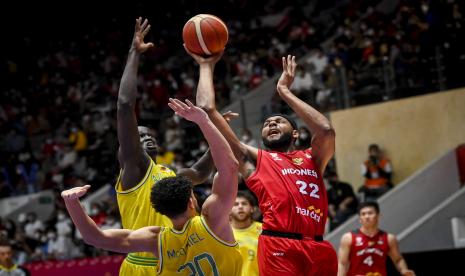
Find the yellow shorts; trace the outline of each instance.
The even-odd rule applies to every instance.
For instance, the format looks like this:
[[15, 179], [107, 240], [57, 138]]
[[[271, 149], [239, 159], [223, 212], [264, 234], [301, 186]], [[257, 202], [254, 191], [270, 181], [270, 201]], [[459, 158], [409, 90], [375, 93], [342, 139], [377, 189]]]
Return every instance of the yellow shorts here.
[[158, 259], [152, 258], [142, 257], [130, 254], [124, 259], [121, 265], [119, 273], [120, 276], [152, 276], [157, 275], [158, 265]]

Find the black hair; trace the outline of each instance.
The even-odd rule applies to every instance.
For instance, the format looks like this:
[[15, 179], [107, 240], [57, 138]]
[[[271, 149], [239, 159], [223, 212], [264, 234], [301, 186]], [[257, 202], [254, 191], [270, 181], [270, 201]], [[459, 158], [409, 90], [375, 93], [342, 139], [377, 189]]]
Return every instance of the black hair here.
[[[298, 130], [297, 124], [294, 119], [287, 115], [283, 114], [275, 113], [276, 114], [272, 114], [266, 117], [264, 121], [266, 121], [268, 118], [277, 116], [282, 117], [288, 121], [290, 123], [294, 130]], [[263, 126], [262, 127], [263, 129]]]
[[378, 145], [376, 144], [370, 144], [369, 146], [369, 150], [378, 150], [379, 152], [380, 149]]
[[243, 190], [239, 190], [236, 197], [239, 198], [243, 198], [247, 200], [251, 206], [256, 206], [256, 202], [255, 199], [251, 193], [247, 191]]
[[151, 195], [151, 203], [153, 208], [158, 212], [169, 217], [170, 218], [174, 218], [179, 215], [185, 212], [190, 198], [192, 194], [193, 186], [192, 182], [188, 179], [180, 176], [174, 177], [168, 177], [158, 181], [152, 188]]
[[380, 208], [378, 203], [374, 201], [366, 201], [361, 203], [358, 208], [358, 214], [360, 214], [360, 211], [363, 209], [361, 208], [371, 207], [375, 209], [376, 213], [380, 214]]

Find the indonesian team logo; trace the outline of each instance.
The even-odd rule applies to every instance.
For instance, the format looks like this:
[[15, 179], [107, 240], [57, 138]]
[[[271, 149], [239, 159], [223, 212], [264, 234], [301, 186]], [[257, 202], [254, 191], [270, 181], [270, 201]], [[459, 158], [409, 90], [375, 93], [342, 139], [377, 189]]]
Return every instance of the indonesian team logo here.
[[356, 242], [356, 246], [362, 246], [363, 244], [362, 238], [358, 236], [357, 235], [355, 242]]
[[278, 161], [282, 161], [282, 160], [278, 155], [277, 153], [269, 153], [273, 160]]
[[295, 165], [299, 165], [303, 164], [303, 158], [293, 158], [292, 161]]

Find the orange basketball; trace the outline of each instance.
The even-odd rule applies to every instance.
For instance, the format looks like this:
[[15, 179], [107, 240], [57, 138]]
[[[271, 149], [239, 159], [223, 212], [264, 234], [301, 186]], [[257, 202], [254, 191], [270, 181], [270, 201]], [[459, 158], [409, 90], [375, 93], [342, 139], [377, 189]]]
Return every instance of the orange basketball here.
[[223, 50], [228, 40], [228, 30], [226, 24], [219, 18], [213, 15], [207, 14], [199, 14], [188, 20], [184, 26], [183, 31], [183, 40], [187, 48], [192, 52], [199, 55], [206, 56], [215, 54]]

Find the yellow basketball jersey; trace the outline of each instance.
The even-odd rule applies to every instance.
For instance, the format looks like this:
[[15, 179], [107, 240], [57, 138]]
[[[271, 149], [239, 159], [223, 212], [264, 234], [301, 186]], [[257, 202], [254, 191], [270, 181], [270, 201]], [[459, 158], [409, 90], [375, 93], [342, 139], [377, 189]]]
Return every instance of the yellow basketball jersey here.
[[257, 255], [258, 238], [262, 230], [262, 223], [257, 222], [253, 222], [250, 226], [244, 229], [239, 229], [233, 228], [234, 235], [237, 242], [238, 242], [243, 262], [242, 271], [242, 275], [252, 276], [259, 275]]
[[[155, 164], [152, 159], [143, 180], [133, 188], [123, 191], [121, 181], [121, 177], [119, 177], [115, 187], [117, 195], [117, 200], [122, 222], [123, 228], [135, 230], [147, 226], [172, 226], [170, 219], [156, 212], [153, 208], [150, 201], [151, 189], [156, 182], [164, 178], [169, 177], [176, 176], [174, 172], [164, 166]], [[145, 252], [129, 253], [121, 267], [120, 275], [153, 275], [156, 271], [158, 260], [153, 254]], [[132, 265], [139, 266], [135, 268], [126, 268]], [[145, 266], [148, 270], [147, 273], [143, 273]]]
[[158, 273], [161, 275], [193, 275], [216, 276], [220, 275], [237, 276], [241, 275], [242, 260], [237, 243], [231, 244], [221, 240], [211, 230], [202, 216], [196, 216], [187, 222], [181, 231], [174, 230], [170, 227], [163, 228], [160, 233], [158, 239], [159, 260]]

